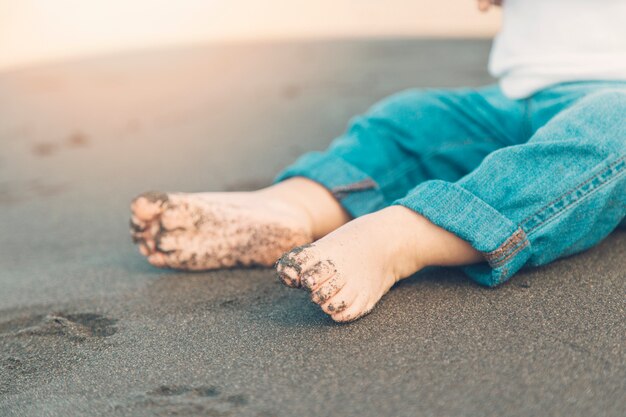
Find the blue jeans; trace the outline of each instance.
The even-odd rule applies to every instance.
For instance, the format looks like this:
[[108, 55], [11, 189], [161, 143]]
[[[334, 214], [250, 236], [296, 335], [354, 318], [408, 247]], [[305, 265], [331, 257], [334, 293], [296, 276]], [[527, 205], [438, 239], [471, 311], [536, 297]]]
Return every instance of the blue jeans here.
[[354, 118], [345, 134], [335, 140], [326, 151], [307, 153], [277, 176], [276, 182], [296, 175], [310, 178], [330, 190], [346, 210], [355, 217], [395, 204], [405, 206], [468, 242], [485, 256], [486, 262], [462, 268], [470, 277], [483, 285], [494, 286], [504, 282], [524, 266], [537, 266], [591, 248], [613, 231], [626, 216], [626, 82], [590, 81], [565, 83], [553, 86], [522, 100], [507, 99], [495, 85], [479, 89], [435, 90], [411, 90], [394, 95], [373, 106], [365, 115]]

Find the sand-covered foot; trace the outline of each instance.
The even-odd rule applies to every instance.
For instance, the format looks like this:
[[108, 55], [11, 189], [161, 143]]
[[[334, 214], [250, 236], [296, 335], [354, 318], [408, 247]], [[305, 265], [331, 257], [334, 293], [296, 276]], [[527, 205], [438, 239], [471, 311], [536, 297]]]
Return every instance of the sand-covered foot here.
[[[277, 263], [276, 267], [280, 280], [290, 287], [301, 287], [310, 291], [312, 300], [337, 322], [346, 322], [355, 320], [370, 312], [381, 298], [398, 280], [411, 275], [423, 267], [418, 248], [420, 222], [416, 214], [403, 207], [396, 206], [353, 220], [314, 243], [298, 247], [283, 255]], [[412, 229], [413, 221], [417, 226]]]
[[312, 241], [311, 225], [306, 213], [291, 205], [265, 196], [257, 192], [243, 193], [196, 193], [192, 194], [149, 192], [137, 197], [131, 204], [131, 236], [150, 263], [156, 266], [188, 270], [203, 270], [255, 265], [270, 266], [286, 251]]

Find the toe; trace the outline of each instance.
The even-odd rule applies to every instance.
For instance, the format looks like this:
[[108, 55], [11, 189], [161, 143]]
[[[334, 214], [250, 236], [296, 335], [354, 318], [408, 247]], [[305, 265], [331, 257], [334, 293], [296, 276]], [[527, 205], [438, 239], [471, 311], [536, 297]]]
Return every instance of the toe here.
[[144, 238], [142, 233], [138, 233], [131, 230], [130, 232], [133, 243], [139, 244], [139, 243], [143, 242]]
[[317, 288], [312, 291], [311, 300], [317, 304], [323, 305], [342, 289], [345, 283], [343, 279], [339, 275], [335, 275], [330, 279]]
[[151, 255], [155, 250], [155, 242], [153, 239], [147, 238], [144, 235], [132, 234], [133, 243], [137, 244], [139, 250], [142, 255], [147, 256]]
[[140, 253], [145, 256], [149, 256], [151, 253], [151, 252], [148, 248], [145, 243], [141, 242], [143, 243], [139, 243], [138, 246]]
[[157, 239], [161, 232], [158, 222], [149, 223], [143, 231], [138, 231], [131, 229], [131, 236], [134, 243], [144, 243], [151, 247], [152, 250], [154, 250], [154, 241]]
[[156, 243], [154, 239], [144, 239], [142, 243], [148, 249], [149, 253], [152, 253], [156, 251]]
[[155, 252], [155, 253], [150, 254], [147, 258], [150, 264], [157, 267], [165, 267], [166, 265], [165, 259], [165, 255], [159, 252]]
[[195, 228], [194, 221], [195, 223], [195, 216], [191, 213], [187, 204], [178, 204], [174, 203], [169, 205], [168, 209], [162, 213], [160, 220], [162, 227], [167, 230], [191, 230]]
[[180, 233], [172, 232], [164, 232], [156, 235], [154, 242], [155, 249], [163, 253], [172, 253], [178, 250], [181, 246], [180, 237]]
[[147, 237], [145, 231], [139, 231], [133, 230], [131, 227], [130, 233], [133, 243], [137, 244], [143, 242]]
[[301, 286], [311, 291], [313, 291], [336, 274], [337, 270], [334, 264], [331, 260], [323, 260], [316, 263], [309, 268], [303, 271], [301, 275]]
[[324, 312], [330, 315], [336, 315], [344, 311], [350, 307], [358, 297], [358, 291], [353, 290], [350, 286], [344, 286], [334, 295], [330, 297], [327, 301], [320, 306]]
[[149, 222], [159, 215], [162, 211], [169, 198], [167, 194], [158, 192], [147, 192], [135, 198], [131, 204], [131, 209], [135, 219], [140, 222]]
[[275, 267], [279, 278], [285, 285], [296, 288], [300, 286], [300, 278], [302, 273], [318, 262], [319, 256], [317, 249], [311, 244], [307, 244], [296, 248], [284, 254], [276, 263]]
[[143, 243], [147, 239], [151, 239], [153, 235], [153, 229], [152, 224], [141, 221], [136, 216], [132, 216], [130, 223], [130, 232], [133, 242], [137, 244]]
[[354, 321], [362, 317], [370, 312], [372, 307], [368, 308], [368, 298], [363, 295], [359, 295], [353, 303], [342, 311], [338, 312], [331, 312], [330, 314], [332, 319], [336, 322], [345, 323]]
[[134, 215], [132, 215], [130, 221], [130, 227], [131, 233], [140, 233], [146, 230], [147, 226], [148, 226], [147, 223], [141, 220], [137, 217]]

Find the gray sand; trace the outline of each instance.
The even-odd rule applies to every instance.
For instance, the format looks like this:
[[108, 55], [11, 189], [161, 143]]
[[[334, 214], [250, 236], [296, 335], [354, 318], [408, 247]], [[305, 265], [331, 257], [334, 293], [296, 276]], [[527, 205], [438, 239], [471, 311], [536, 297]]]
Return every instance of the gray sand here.
[[128, 203], [135, 194], [148, 189], [196, 191], [249, 189], [267, 184], [278, 169], [306, 150], [321, 149], [344, 128], [347, 119], [388, 94], [408, 87], [478, 85], [491, 82], [484, 69], [489, 45], [483, 41], [404, 41], [204, 46], [101, 57], [0, 74], [0, 416], [97, 416], [101, 415], [280, 416], [623, 416], [626, 409], [625, 301], [626, 285], [626, 232], [616, 232], [597, 248], [539, 269], [525, 271], [497, 290], [479, 287], [454, 270], [433, 270], [416, 275], [394, 289], [371, 315], [351, 325], [334, 325], [302, 292], [281, 286], [271, 270], [259, 269], [185, 274], [151, 268], [135, 250], [128, 235]]

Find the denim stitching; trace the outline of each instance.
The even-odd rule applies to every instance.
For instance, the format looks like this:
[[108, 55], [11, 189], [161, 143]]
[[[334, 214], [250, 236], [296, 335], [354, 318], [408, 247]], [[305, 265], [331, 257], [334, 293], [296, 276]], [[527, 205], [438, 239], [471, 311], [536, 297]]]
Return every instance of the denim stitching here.
[[[529, 234], [544, 224], [552, 219], [582, 198], [606, 184], [625, 172], [626, 164], [626, 156], [623, 156], [611, 164], [603, 170], [554, 200], [521, 222], [522, 227], [528, 223], [532, 226], [525, 231]], [[549, 213], [549, 209], [553, 208], [558, 202], [565, 202], [563, 206], [549, 216], [535, 224], [531, 222], [534, 218], [540, 217], [544, 213]], [[568, 204], [566, 201], [571, 195], [580, 191], [585, 193], [579, 197], [574, 197]], [[600, 182], [596, 185], [591, 184], [589, 189], [585, 191], [584, 187], [596, 180]], [[612, 171], [617, 175], [610, 176]]]
[[520, 250], [528, 245], [528, 240], [526, 234], [522, 228], [518, 228], [506, 241], [493, 251], [486, 253], [485, 257], [489, 264], [493, 267], [500, 265]]
[[492, 267], [496, 268], [505, 264], [512, 258], [524, 249], [529, 246], [530, 243], [528, 239], [521, 244], [509, 253], [503, 258], [492, 264], [490, 263]]
[[373, 180], [368, 178], [357, 182], [346, 185], [334, 187], [331, 190], [331, 192], [336, 199], [341, 199], [347, 196], [350, 192], [359, 191], [364, 191], [377, 188], [377, 184]]
[[576, 191], [588, 183], [592, 181], [606, 172], [612, 169], [614, 165], [618, 165], [621, 162], [626, 159], [626, 156], [623, 156], [611, 164], [606, 168], [602, 171], [594, 176], [591, 177], [585, 181], [561, 196], [558, 197], [543, 207], [535, 213], [529, 216], [522, 220], [521, 224], [527, 223], [529, 221], [535, 216], [541, 212], [547, 209], [555, 203], [560, 200], [566, 198], [570, 194]]
[[[539, 227], [547, 224], [554, 220], [562, 212], [566, 210], [579, 201], [585, 198], [590, 195], [594, 192], [602, 188], [606, 185], [611, 183], [613, 181], [606, 181], [601, 183], [597, 186], [588, 192], [572, 202], [566, 206], [565, 206], [558, 211], [554, 213], [554, 215], [537, 225], [533, 230], [538, 230]], [[611, 178], [619, 178], [620, 174], [626, 173], [626, 171], [622, 171], [616, 176]]]
[[[555, 212], [551, 216], [536, 224], [530, 229], [525, 232], [521, 227], [497, 249], [484, 255], [488, 262], [493, 268], [503, 265], [515, 255], [528, 246], [529, 242], [526, 236], [531, 232], [555, 217], [576, 202], [605, 185], [626, 171], [626, 155], [615, 161], [605, 169], [547, 205], [534, 214], [526, 218], [521, 224], [528, 223], [531, 219], [552, 207], [558, 202], [563, 201], [573, 193], [580, 190], [588, 184], [597, 179], [602, 181], [594, 187], [589, 189], [587, 193], [565, 205]], [[612, 177], [608, 175], [615, 169], [617, 175]], [[603, 176], [607, 178], [602, 182]], [[515, 246], [511, 249], [514, 244]]]

